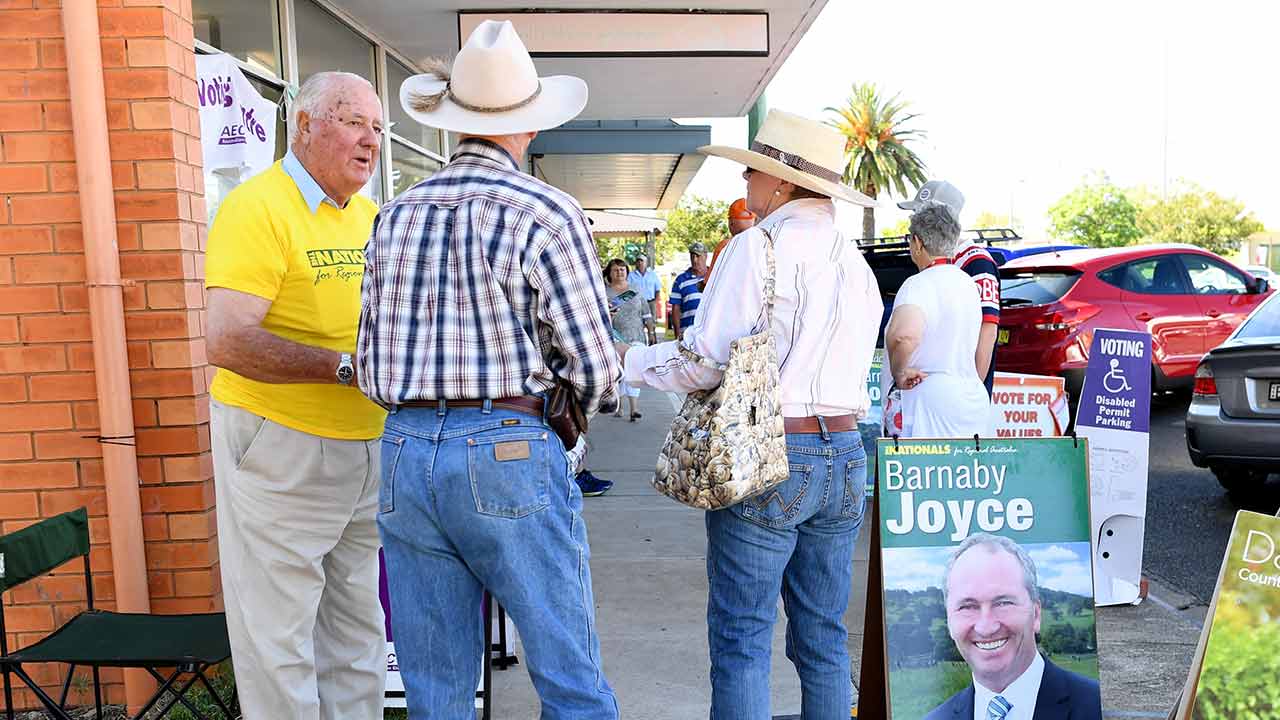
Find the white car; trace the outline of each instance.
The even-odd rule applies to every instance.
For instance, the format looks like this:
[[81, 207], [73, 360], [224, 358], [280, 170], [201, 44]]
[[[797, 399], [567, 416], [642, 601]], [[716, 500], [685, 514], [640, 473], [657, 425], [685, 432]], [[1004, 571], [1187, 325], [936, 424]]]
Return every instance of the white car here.
[[1257, 265], [1251, 265], [1243, 268], [1256, 278], [1265, 279], [1271, 287], [1276, 287], [1278, 281], [1280, 281], [1280, 276], [1274, 271], [1265, 266]]

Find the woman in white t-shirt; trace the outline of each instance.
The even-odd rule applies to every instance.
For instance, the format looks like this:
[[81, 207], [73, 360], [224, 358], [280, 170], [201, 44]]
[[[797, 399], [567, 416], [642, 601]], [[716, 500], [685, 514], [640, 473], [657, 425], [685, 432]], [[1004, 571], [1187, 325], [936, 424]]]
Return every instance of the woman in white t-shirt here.
[[912, 259], [921, 272], [907, 279], [898, 292], [886, 334], [888, 372], [881, 373], [886, 401], [885, 425], [888, 436], [948, 438], [989, 435], [989, 398], [973, 364], [982, 320], [980, 301], [973, 279], [950, 261], [961, 229], [948, 206], [930, 202], [911, 216], [908, 242]]

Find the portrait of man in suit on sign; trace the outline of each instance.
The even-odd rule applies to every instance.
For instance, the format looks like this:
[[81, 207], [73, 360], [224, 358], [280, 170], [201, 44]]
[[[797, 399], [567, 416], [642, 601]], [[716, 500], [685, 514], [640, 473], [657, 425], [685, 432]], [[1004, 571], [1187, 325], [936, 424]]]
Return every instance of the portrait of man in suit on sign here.
[[967, 537], [956, 549], [947, 564], [942, 583], [948, 632], [972, 673], [972, 683], [946, 700], [925, 717], [931, 720], [1102, 720], [1099, 682], [1056, 666], [1040, 654], [1036, 638], [1040, 630], [1042, 610], [1035, 563], [1023, 548], [1008, 538], [981, 533]]

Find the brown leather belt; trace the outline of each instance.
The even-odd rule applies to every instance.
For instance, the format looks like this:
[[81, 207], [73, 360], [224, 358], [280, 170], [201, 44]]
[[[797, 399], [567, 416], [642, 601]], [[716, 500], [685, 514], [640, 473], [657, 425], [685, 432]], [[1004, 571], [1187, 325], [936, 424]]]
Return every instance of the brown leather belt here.
[[[823, 430], [816, 415], [806, 417], [784, 417], [784, 429], [786, 434], [821, 434]], [[823, 416], [822, 421], [829, 433], [857, 430], [857, 421], [853, 414], [834, 416]]]
[[[498, 409], [519, 412], [541, 418], [543, 416], [544, 402], [543, 398], [534, 396], [517, 396], [492, 399], [491, 404], [492, 409]], [[479, 408], [484, 406], [485, 400], [461, 399], [459, 400], [420, 400], [401, 403], [398, 407], [410, 407], [438, 409], [442, 401], [446, 408]]]

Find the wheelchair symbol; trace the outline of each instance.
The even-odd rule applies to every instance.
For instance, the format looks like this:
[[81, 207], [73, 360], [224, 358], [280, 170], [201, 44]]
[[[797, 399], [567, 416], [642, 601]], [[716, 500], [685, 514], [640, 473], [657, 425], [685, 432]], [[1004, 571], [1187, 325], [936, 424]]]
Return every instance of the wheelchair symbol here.
[[1117, 394], [1124, 391], [1132, 390], [1123, 372], [1120, 368], [1118, 359], [1112, 358], [1110, 361], [1110, 369], [1103, 378], [1103, 385], [1105, 390], [1112, 394]]

